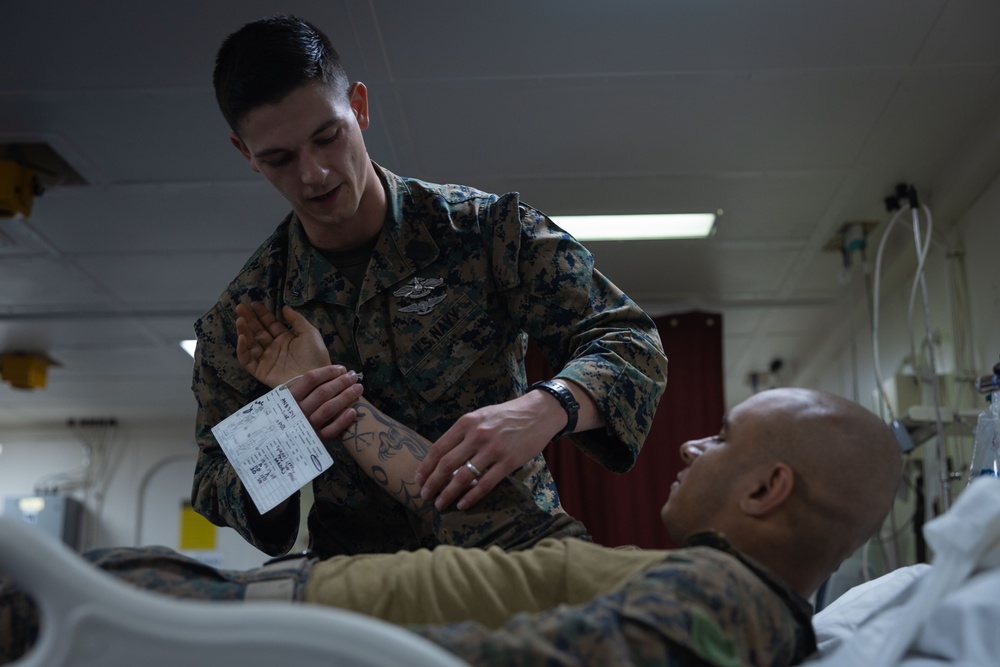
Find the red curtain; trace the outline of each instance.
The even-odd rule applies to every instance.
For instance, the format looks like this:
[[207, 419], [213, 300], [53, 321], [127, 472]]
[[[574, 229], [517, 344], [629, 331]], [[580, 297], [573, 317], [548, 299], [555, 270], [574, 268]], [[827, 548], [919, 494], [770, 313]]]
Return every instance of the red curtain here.
[[[669, 495], [670, 487], [682, 465], [678, 449], [684, 441], [719, 432], [724, 409], [722, 342], [722, 320], [720, 314], [694, 311], [654, 318], [668, 359], [668, 382], [649, 435], [633, 469], [623, 475], [610, 472], [579, 451], [567, 437], [550, 444], [544, 452], [566, 510], [585, 524], [596, 542], [607, 546], [636, 545], [643, 548], [660, 549], [675, 547], [660, 519], [660, 510]], [[527, 362], [528, 383], [551, 377], [552, 373], [536, 348], [529, 346]]]

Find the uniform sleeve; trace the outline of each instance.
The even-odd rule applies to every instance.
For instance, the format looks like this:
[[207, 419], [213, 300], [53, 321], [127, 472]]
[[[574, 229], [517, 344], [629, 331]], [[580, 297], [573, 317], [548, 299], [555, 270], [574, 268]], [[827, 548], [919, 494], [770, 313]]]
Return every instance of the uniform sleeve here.
[[564, 666], [585, 664], [604, 665], [661, 665], [682, 666], [791, 665], [802, 660], [797, 622], [782, 600], [754, 575], [733, 560], [724, 562], [713, 559], [706, 562], [677, 555], [631, 579], [621, 590], [580, 606], [563, 606], [538, 614], [519, 614], [495, 631], [471, 622], [437, 627], [421, 626], [412, 629], [474, 665], [502, 664]]
[[491, 207], [493, 267], [509, 311], [536, 343], [557, 377], [568, 379], [581, 386], [597, 404], [606, 422], [605, 428], [570, 436], [577, 446], [608, 469], [621, 473], [631, 468], [652, 425], [655, 411], [666, 385], [667, 360], [655, 324], [641, 308], [595, 268], [592, 253], [536, 210], [520, 203], [515, 193], [500, 197]]
[[33, 599], [8, 576], [0, 572], [0, 665], [6, 665], [25, 656], [38, 640], [39, 626], [38, 609]]
[[278, 530], [267, 532], [261, 526], [262, 518], [211, 431], [213, 427], [253, 399], [266, 392], [266, 388], [242, 370], [235, 358], [235, 324], [221, 307], [217, 306], [196, 323], [198, 339], [192, 388], [197, 401], [196, 439], [199, 450], [194, 477], [191, 501], [194, 509], [216, 525], [232, 527], [249, 543], [269, 555], [286, 554], [294, 544], [299, 526], [298, 492], [291, 500]]

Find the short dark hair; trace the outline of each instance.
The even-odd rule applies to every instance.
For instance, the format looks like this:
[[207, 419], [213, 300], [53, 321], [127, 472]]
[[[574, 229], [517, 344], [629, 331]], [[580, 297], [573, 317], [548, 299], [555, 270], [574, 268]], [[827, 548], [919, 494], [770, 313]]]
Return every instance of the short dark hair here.
[[246, 24], [223, 41], [216, 58], [213, 81], [217, 102], [222, 113], [232, 130], [238, 133], [238, 124], [250, 111], [263, 105], [278, 103], [294, 90], [315, 80], [347, 93], [348, 79], [339, 56], [326, 35], [309, 22], [291, 15], [277, 15]]

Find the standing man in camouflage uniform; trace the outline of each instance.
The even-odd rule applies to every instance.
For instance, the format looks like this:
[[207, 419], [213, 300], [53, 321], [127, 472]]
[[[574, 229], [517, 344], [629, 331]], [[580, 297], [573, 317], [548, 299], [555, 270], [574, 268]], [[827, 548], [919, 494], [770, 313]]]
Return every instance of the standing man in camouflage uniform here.
[[[291, 204], [292, 212], [249, 260], [212, 309], [196, 322], [198, 339], [193, 386], [198, 403], [197, 436], [200, 452], [192, 493], [193, 507], [216, 524], [232, 526], [258, 548], [273, 555], [287, 552], [297, 535], [298, 497], [260, 516], [211, 433], [212, 427], [267, 389], [236, 361], [235, 306], [257, 300], [276, 316], [291, 305], [319, 330], [334, 362], [363, 374], [368, 396], [391, 416], [435, 441], [417, 474], [422, 496], [440, 509], [474, 507], [507, 478], [524, 487], [536, 509], [555, 515], [562, 506], [541, 452], [550, 440], [565, 434], [608, 469], [624, 472], [634, 464], [665, 386], [667, 361], [651, 318], [594, 268], [591, 253], [514, 194], [498, 196], [458, 185], [436, 185], [395, 175], [370, 161], [361, 133], [370, 125], [367, 90], [361, 82], [350, 83], [328, 38], [310, 24], [289, 16], [251, 22], [225, 40], [218, 54], [214, 77], [217, 100], [231, 128], [233, 145]], [[335, 443], [329, 444], [335, 465], [313, 482], [314, 503], [308, 519], [312, 547], [319, 556], [413, 549], [438, 543], [424, 524], [378, 490]], [[524, 356], [527, 337], [535, 341], [557, 376], [533, 391], [526, 386]]]
[[[894, 500], [903, 461], [891, 430], [872, 413], [845, 399], [810, 390], [778, 389], [759, 393], [729, 412], [718, 435], [685, 443], [680, 451], [687, 466], [679, 475], [660, 514], [673, 539], [686, 548], [670, 551], [611, 549], [580, 540], [543, 539], [535, 548], [513, 552], [440, 546], [432, 550], [280, 562], [247, 572], [216, 570], [161, 547], [102, 550], [86, 555], [96, 565], [137, 586], [184, 598], [216, 600], [244, 600], [277, 597], [345, 608], [401, 624], [476, 665], [787, 665], [800, 663], [816, 648], [807, 599], [840, 563], [876, 531]], [[0, 576], [0, 639], [0, 661], [19, 657], [33, 641], [39, 624], [27, 596]], [[391, 438], [419, 436], [383, 419], [359, 402], [359, 423], [379, 435], [398, 428]], [[351, 403], [359, 396], [346, 374], [338, 371], [336, 381]], [[305, 374], [307, 384], [334, 370], [328, 366]], [[416, 467], [411, 458], [396, 471], [408, 477]], [[292, 391], [301, 402], [311, 391], [296, 384]]]

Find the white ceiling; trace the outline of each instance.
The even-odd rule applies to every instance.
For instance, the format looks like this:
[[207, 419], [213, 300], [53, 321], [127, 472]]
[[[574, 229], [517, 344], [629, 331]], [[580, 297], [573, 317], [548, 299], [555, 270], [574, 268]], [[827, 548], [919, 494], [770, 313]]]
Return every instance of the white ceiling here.
[[0, 385], [0, 424], [73, 418], [192, 419], [191, 360], [178, 346], [253, 249], [278, 223], [287, 207], [231, 147], [209, 83], [219, 41], [247, 21], [280, 11], [298, 13], [328, 30], [352, 77], [366, 81], [374, 116], [366, 137], [371, 157], [397, 173], [500, 192], [511, 190], [548, 213], [725, 211], [712, 240], [590, 244], [600, 268], [652, 314], [696, 308], [724, 313], [726, 390], [730, 404], [749, 392], [745, 377], [780, 357], [794, 371], [839, 317], [844, 300], [839, 255], [822, 248], [849, 221], [886, 219], [883, 199], [899, 181], [914, 184], [941, 226], [953, 223], [1000, 170], [1000, 5], [996, 0], [660, 1], [525, 0], [494, 2], [375, 0], [167, 2], [39, 0], [6, 4], [0, 59], [0, 142], [47, 141], [89, 184], [55, 187], [38, 199], [28, 220], [0, 220], [0, 350], [45, 352], [63, 364], [50, 370], [46, 390], [26, 391]]

